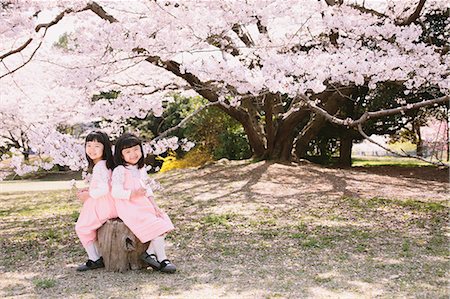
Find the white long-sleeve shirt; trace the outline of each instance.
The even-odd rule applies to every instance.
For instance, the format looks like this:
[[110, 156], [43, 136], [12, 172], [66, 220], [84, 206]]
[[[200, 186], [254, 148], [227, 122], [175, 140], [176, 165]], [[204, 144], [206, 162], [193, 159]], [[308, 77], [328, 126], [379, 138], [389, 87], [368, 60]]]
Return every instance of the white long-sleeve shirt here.
[[[115, 168], [112, 174], [112, 197], [119, 199], [129, 199], [131, 195], [132, 190], [125, 189], [124, 184], [125, 186], [125, 167], [121, 165]], [[153, 192], [150, 186], [146, 183], [148, 179], [148, 176], [145, 168], [138, 169], [138, 167], [134, 165], [126, 166], [126, 169], [130, 172], [133, 179], [138, 180], [142, 188], [146, 189], [146, 196], [153, 196]]]
[[89, 196], [95, 199], [105, 195], [109, 192], [110, 188], [109, 183], [111, 179], [111, 171], [106, 166], [106, 160], [101, 160], [94, 165], [93, 170], [92, 176], [89, 185]]

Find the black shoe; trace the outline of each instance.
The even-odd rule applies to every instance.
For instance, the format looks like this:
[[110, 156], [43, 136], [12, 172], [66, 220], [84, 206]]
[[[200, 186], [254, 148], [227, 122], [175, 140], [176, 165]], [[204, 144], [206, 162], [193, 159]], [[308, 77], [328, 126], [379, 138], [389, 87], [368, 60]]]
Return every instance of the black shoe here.
[[147, 263], [149, 265], [155, 270], [159, 270], [161, 266], [157, 259], [156, 255], [152, 254], [147, 254], [149, 253], [145, 252], [141, 255], [141, 259]]
[[89, 259], [85, 264], [79, 266], [76, 270], [79, 271], [86, 271], [95, 269], [99, 268], [103, 268], [105, 267], [102, 256], [97, 261], [93, 261]]
[[162, 261], [161, 260], [160, 265], [161, 265], [159, 270], [162, 272], [168, 273], [172, 273], [176, 272], [176, 266], [173, 264], [167, 259], [166, 259]]

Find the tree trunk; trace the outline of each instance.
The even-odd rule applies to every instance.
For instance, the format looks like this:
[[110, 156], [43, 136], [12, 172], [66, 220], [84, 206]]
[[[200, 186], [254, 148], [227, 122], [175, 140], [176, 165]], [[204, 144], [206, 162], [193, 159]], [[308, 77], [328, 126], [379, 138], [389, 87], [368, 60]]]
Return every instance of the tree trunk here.
[[275, 140], [274, 149], [270, 157], [269, 156], [270, 159], [280, 161], [287, 162], [291, 161], [292, 155], [293, 138], [293, 134], [292, 131], [287, 131], [285, 136], [280, 136], [278, 137], [280, 138]]
[[351, 157], [352, 148], [353, 142], [353, 138], [349, 135], [351, 134], [341, 136], [339, 150], [340, 151], [339, 160], [339, 164], [342, 166], [351, 167], [352, 162]]
[[420, 157], [423, 157], [424, 155], [423, 141], [421, 136], [420, 127], [420, 122], [413, 121], [412, 126], [413, 132], [415, 133], [416, 137], [416, 155]]
[[106, 271], [122, 272], [146, 268], [147, 264], [140, 259], [140, 255], [148, 248], [148, 242], [144, 244], [139, 241], [139, 240], [119, 218], [115, 218], [107, 221], [102, 227], [98, 229], [98, 246], [104, 261]]
[[273, 151], [270, 156], [264, 158], [287, 162], [292, 160], [292, 151], [294, 135], [294, 130], [300, 120], [309, 116], [309, 111], [304, 109], [300, 109], [292, 113], [288, 116], [281, 120], [279, 120], [279, 125], [277, 126], [277, 130], [274, 141], [274, 147]]
[[448, 114], [448, 109], [446, 108], [445, 118], [446, 122], [446, 127], [444, 131], [446, 132], [445, 136], [446, 141], [445, 142], [446, 156], [447, 154], [446, 161], [449, 162], [450, 160], [450, 130]]
[[264, 96], [264, 101], [265, 123], [265, 131], [267, 143], [267, 155], [271, 157], [274, 149], [275, 133], [275, 131], [273, 119], [273, 107], [274, 103], [273, 99], [273, 95], [269, 95], [265, 97]]
[[[316, 114], [312, 116], [307, 124], [300, 132], [295, 143], [295, 155], [299, 158], [306, 158], [306, 152], [309, 142], [316, 137], [321, 129], [326, 125], [327, 121], [324, 117]], [[333, 116], [338, 110], [339, 108], [339, 101], [341, 98], [340, 94], [335, 93], [327, 99], [324, 105], [324, 109]]]

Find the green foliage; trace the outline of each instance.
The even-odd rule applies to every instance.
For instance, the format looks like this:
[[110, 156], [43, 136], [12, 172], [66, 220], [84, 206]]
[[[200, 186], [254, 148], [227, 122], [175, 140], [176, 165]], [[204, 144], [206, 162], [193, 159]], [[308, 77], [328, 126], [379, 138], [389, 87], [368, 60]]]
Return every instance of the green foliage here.
[[448, 9], [445, 14], [439, 11], [433, 11], [428, 13], [423, 16], [422, 27], [424, 29], [420, 38], [420, 42], [430, 43], [436, 46], [441, 47], [445, 46], [448, 42], [450, 35], [446, 27], [448, 23], [449, 13]]
[[54, 46], [60, 48], [67, 50], [68, 48], [68, 42], [69, 40], [68, 35], [66, 32], [59, 37], [58, 41], [54, 43]]
[[[198, 113], [186, 123], [184, 127], [176, 129], [171, 134], [180, 138], [185, 138], [196, 143], [196, 147], [202, 151], [211, 154], [214, 159], [226, 158], [229, 159], [243, 159], [251, 157], [251, 152], [246, 135], [241, 124], [216, 107], [211, 106], [204, 109]], [[165, 109], [161, 117], [157, 117], [153, 115], [149, 115], [144, 119], [132, 119], [128, 122], [130, 126], [137, 129], [141, 132], [141, 136], [146, 139], [152, 139], [168, 129], [175, 127], [185, 118], [190, 115], [195, 111], [208, 103], [208, 101], [201, 97], [196, 97], [188, 98], [175, 95], [173, 101], [169, 101], [164, 104]], [[182, 158], [184, 153], [179, 149], [177, 152], [177, 158]]]
[[221, 215], [211, 214], [206, 216], [201, 219], [202, 222], [208, 225], [213, 225], [229, 227], [229, 220], [231, 220], [234, 216], [234, 214], [227, 213], [225, 214], [219, 214]]
[[423, 162], [423, 161], [411, 158], [386, 157], [380, 158], [372, 158], [368, 159], [358, 158], [352, 158], [352, 167], [361, 167], [382, 166], [391, 166], [414, 167], [431, 167], [429, 163]]
[[[159, 117], [152, 114], [147, 115], [146, 119], [133, 118], [128, 121], [128, 125], [133, 128], [139, 130], [141, 137], [148, 140], [155, 138], [163, 132], [178, 125], [183, 119], [205, 104], [207, 102], [201, 97], [193, 97], [191, 98], [181, 97], [177, 95], [173, 95], [173, 99], [163, 102], [164, 113]], [[179, 128], [172, 132], [172, 135], [177, 136], [180, 138], [184, 138], [185, 134], [185, 128]]]
[[200, 147], [207, 150], [213, 155], [214, 159], [226, 158], [229, 159], [243, 159], [251, 157], [251, 151], [245, 133], [241, 124], [216, 107], [209, 107], [201, 112], [186, 126], [185, 135], [188, 139], [193, 140]]
[[39, 288], [45, 289], [54, 287], [56, 285], [56, 281], [54, 279], [48, 278], [43, 278], [41, 279], [34, 279], [33, 282], [36, 287]]
[[111, 90], [106, 92], [101, 92], [92, 96], [92, 101], [97, 101], [101, 99], [105, 99], [110, 101], [108, 102], [112, 102], [115, 99], [120, 95], [120, 91]]

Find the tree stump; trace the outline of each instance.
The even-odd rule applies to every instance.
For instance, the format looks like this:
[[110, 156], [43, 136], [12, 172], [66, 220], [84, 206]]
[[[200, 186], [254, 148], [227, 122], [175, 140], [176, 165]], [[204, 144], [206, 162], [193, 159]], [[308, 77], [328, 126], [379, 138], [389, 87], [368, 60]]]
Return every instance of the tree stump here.
[[123, 272], [130, 270], [135, 270], [145, 268], [148, 266], [145, 262], [140, 259], [140, 256], [148, 247], [149, 242], [143, 244], [119, 218], [109, 220], [99, 228], [97, 232], [98, 248], [104, 261], [106, 271]]

